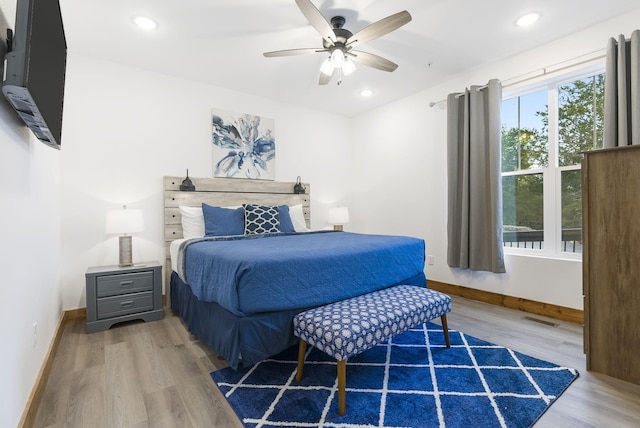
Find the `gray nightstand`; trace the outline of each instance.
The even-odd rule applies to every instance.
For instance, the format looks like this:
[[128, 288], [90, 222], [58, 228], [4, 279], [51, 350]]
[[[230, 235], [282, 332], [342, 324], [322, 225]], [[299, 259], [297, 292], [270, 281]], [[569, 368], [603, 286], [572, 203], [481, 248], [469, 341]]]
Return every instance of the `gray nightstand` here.
[[86, 294], [87, 316], [86, 328], [87, 334], [108, 329], [113, 325], [117, 323], [139, 319], [146, 321], [153, 321], [162, 319], [164, 315], [162, 304], [162, 265], [157, 262], [147, 262], [128, 267], [111, 266], [91, 267], [86, 272]]

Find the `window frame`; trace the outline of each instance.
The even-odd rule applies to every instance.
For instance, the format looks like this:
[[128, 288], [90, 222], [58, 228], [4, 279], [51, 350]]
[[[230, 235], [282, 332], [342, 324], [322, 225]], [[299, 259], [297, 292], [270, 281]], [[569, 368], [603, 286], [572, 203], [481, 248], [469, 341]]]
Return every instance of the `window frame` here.
[[559, 166], [559, 109], [559, 87], [566, 84], [582, 79], [605, 73], [605, 59], [599, 59], [587, 65], [576, 67], [531, 81], [526, 81], [503, 90], [502, 101], [522, 96], [546, 89], [548, 102], [548, 163], [546, 168], [531, 169], [502, 172], [500, 177], [539, 174], [543, 175], [543, 231], [544, 241], [541, 249], [509, 247], [503, 245], [504, 254], [512, 254], [557, 259], [582, 260], [582, 252], [568, 252], [562, 250], [562, 172], [567, 171], [582, 170], [581, 164], [563, 166]]

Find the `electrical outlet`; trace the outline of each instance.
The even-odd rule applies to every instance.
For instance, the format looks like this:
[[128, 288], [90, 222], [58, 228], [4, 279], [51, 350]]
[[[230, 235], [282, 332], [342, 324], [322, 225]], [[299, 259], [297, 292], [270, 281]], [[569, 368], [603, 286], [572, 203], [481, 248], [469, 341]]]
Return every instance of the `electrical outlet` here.
[[435, 256], [431, 255], [428, 255], [427, 262], [428, 260], [428, 265], [434, 265], [435, 263]]
[[37, 322], [34, 322], [33, 325], [33, 347], [35, 348], [37, 344]]

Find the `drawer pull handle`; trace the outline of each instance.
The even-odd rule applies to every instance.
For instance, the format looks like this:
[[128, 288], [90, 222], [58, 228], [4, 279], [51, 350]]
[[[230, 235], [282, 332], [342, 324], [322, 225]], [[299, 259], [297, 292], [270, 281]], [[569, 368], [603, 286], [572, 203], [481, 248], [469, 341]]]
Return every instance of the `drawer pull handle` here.
[[126, 308], [124, 307], [129, 307], [133, 305], [133, 300], [129, 300], [131, 301], [127, 301], [121, 302], [121, 307]]
[[129, 281], [122, 281], [120, 282], [121, 288], [128, 288], [132, 286], [133, 285], [133, 281], [131, 280], [127, 280]]

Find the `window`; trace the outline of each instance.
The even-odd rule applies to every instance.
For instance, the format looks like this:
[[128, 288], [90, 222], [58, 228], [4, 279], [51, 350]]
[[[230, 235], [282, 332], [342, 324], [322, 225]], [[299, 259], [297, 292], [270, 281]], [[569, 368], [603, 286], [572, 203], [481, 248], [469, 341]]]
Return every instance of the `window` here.
[[502, 107], [502, 174], [503, 196], [503, 234], [505, 247], [527, 249], [547, 255], [567, 253], [580, 254], [582, 249], [581, 176], [581, 163], [584, 151], [602, 147], [604, 112], [604, 74], [591, 74], [585, 77], [554, 81], [505, 98]]

